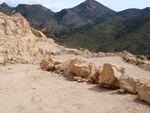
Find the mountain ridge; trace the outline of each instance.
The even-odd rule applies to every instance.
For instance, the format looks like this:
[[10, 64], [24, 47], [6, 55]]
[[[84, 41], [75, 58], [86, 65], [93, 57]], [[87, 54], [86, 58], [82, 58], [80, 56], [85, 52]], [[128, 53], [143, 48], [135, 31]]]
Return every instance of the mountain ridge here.
[[[148, 47], [149, 37], [149, 32], [143, 29], [149, 29], [149, 27], [145, 25], [145, 21], [147, 18], [147, 16], [144, 16], [150, 13], [150, 6], [143, 9], [138, 9], [134, 8], [128, 9], [118, 12], [112, 10], [98, 2], [94, 0], [87, 0], [72, 8], [64, 9], [59, 12], [55, 13], [49, 9], [39, 4], [33, 5], [25, 4], [21, 4], [14, 8], [10, 7], [5, 3], [0, 5], [0, 11], [6, 13], [4, 14], [12, 15], [16, 13], [21, 13], [29, 22], [31, 27], [41, 30], [49, 37], [53, 38], [57, 41], [68, 46], [89, 48], [88, 49], [96, 51], [109, 51], [114, 52], [118, 51], [127, 50], [132, 53], [136, 54], [150, 54]], [[134, 37], [137, 41], [133, 41], [131, 38], [131, 42], [125, 44], [121, 41], [126, 41], [126, 39], [130, 40], [129, 37]], [[133, 50], [128, 46], [132, 44], [135, 45]], [[139, 34], [138, 38], [140, 39], [135, 38], [136, 33]], [[143, 49], [135, 49], [139, 46]], [[142, 36], [140, 32], [143, 32]], [[118, 45], [122, 43], [124, 45]]]

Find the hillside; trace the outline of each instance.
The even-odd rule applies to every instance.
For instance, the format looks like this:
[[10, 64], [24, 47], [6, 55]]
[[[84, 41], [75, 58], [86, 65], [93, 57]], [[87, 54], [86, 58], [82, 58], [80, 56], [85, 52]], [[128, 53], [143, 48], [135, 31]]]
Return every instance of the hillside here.
[[[138, 112], [147, 113], [150, 111], [150, 62], [150, 57], [144, 56], [136, 56], [131, 54], [126, 51], [117, 53], [92, 53], [86, 49], [73, 49], [58, 45], [52, 39], [48, 38], [41, 32], [30, 27], [29, 23], [22, 15], [18, 13], [12, 16], [8, 16], [0, 12], [0, 98], [0, 112], [3, 113], [100, 113], [126, 113]], [[127, 20], [121, 17], [115, 17], [113, 22], [118, 23]], [[144, 18], [146, 24], [148, 21], [149, 15]], [[129, 21], [128, 24], [134, 23]], [[111, 22], [107, 20], [107, 24]], [[123, 35], [124, 33], [119, 34]]]
[[63, 9], [62, 11], [55, 13], [53, 12], [49, 9], [39, 4], [34, 5], [24, 4], [20, 4], [16, 7], [13, 8], [8, 6], [6, 3], [1, 4], [0, 7], [0, 11], [6, 14], [11, 15], [15, 14], [16, 13], [21, 13], [29, 22], [31, 26], [37, 29], [39, 29], [43, 31], [50, 31], [52, 34], [55, 30], [57, 31], [61, 31], [59, 30], [64, 29], [77, 28], [83, 26], [90, 23], [94, 23], [95, 20], [99, 18], [99, 19], [102, 18], [103, 19], [108, 17], [114, 14], [115, 12], [112, 10], [95, 1], [96, 0], [86, 0], [86, 1], [77, 6], [73, 8], [67, 9]]
[[62, 41], [63, 44], [74, 47], [80, 47], [87, 48], [94, 51], [109, 51], [113, 52], [126, 50], [134, 54], [143, 54], [147, 55], [150, 54], [150, 48], [149, 50], [150, 40], [150, 35], [149, 31], [150, 29], [149, 25], [150, 21], [150, 14], [148, 14], [144, 15], [130, 18], [126, 18], [118, 16], [113, 16], [115, 17], [110, 18], [105, 21], [95, 25], [79, 31], [70, 36]]
[[0, 11], [8, 15], [12, 15], [17, 13], [21, 13], [29, 22], [30, 26], [39, 30], [43, 31], [47, 36], [47, 37], [51, 37], [60, 43], [68, 46], [75, 47], [81, 47], [86, 48], [93, 51], [109, 51], [114, 52], [118, 51], [127, 50], [134, 54], [142, 54], [146, 55], [150, 54], [149, 45], [149, 18], [150, 8], [148, 7], [144, 9], [133, 9], [135, 8], [124, 10], [125, 11], [116, 12], [112, 10], [98, 2], [94, 0], [87, 0], [72, 8], [68, 9], [64, 9], [59, 12], [55, 13], [49, 9], [39, 4], [32, 5], [26, 4], [20, 4], [16, 7], [11, 7], [4, 3], [0, 5]]

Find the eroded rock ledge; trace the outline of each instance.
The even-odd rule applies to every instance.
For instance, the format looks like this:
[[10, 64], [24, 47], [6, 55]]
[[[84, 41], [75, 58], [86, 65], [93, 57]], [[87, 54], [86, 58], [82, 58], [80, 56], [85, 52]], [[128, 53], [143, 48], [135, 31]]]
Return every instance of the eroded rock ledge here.
[[25, 63], [30, 62], [35, 59], [39, 54], [40, 53], [39, 48], [36, 43], [36, 40], [39, 39], [45, 39], [46, 37], [43, 33], [37, 30], [35, 30], [32, 28], [30, 28], [29, 24], [25, 18], [18, 13], [12, 16], [8, 16], [2, 13], [0, 13], [0, 64], [11, 63], [17, 63], [17, 62], [21, 63]]

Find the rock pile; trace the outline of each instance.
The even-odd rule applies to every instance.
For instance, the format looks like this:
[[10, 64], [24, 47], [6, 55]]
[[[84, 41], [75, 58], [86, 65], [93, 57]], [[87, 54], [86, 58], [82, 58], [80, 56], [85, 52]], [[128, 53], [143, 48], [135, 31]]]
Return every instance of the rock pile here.
[[92, 62], [85, 60], [81, 58], [77, 58], [68, 60], [64, 62], [59, 62], [55, 61], [50, 58], [46, 58], [42, 60], [40, 64], [40, 67], [45, 70], [50, 71], [55, 71], [57, 73], [62, 73], [66, 76], [68, 77], [72, 77], [72, 79], [76, 80], [78, 77], [78, 79], [85, 78], [87, 79], [95, 72], [96, 68], [95, 64]]
[[137, 66], [147, 71], [150, 71], [150, 62], [147, 60], [149, 60], [149, 56], [138, 55], [134, 55], [126, 51], [122, 51], [124, 52], [109, 53], [107, 53], [99, 52], [94, 54], [93, 57], [108, 57], [119, 56], [126, 62]]
[[135, 65], [147, 71], [150, 71], [150, 63], [147, 63], [147, 59], [142, 58], [144, 59], [140, 58], [139, 57], [139, 56], [134, 55], [126, 51], [122, 52], [117, 53], [119, 57], [120, 56], [122, 58], [124, 58], [122, 59], [128, 63], [134, 64]]
[[57, 73], [64, 74], [64, 76], [69, 77], [73, 80], [80, 82], [84, 82], [91, 81], [102, 86], [106, 88], [108, 88], [119, 89], [116, 91], [123, 93], [121, 92], [126, 92], [136, 94], [138, 93], [138, 97], [142, 100], [144, 100], [149, 103], [150, 103], [150, 99], [149, 101], [150, 95], [150, 85], [149, 85], [145, 82], [139, 78], [138, 78], [133, 75], [125, 75], [125, 69], [124, 67], [120, 67], [113, 65], [109, 64], [105, 64], [97, 69], [96, 68], [95, 63], [91, 62], [88, 61], [81, 58], [70, 59], [64, 62], [61, 62], [55, 61], [50, 58], [46, 58], [41, 61], [40, 67], [48, 71], [53, 71]]

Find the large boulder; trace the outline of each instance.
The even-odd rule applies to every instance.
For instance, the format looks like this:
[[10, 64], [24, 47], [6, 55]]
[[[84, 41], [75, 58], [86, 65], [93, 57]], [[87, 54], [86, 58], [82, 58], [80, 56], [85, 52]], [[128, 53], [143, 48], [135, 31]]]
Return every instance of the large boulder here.
[[136, 60], [136, 56], [135, 56], [130, 53], [126, 51], [125, 51], [118, 53], [119, 56], [123, 58], [123, 60], [127, 61], [125, 62], [135, 63], [137, 59]]
[[122, 75], [119, 81], [120, 85], [120, 88], [125, 90], [127, 92], [135, 94], [139, 92], [137, 91], [144, 85], [144, 81], [143, 81], [139, 78], [136, 77], [132, 75]]
[[55, 72], [59, 73], [63, 72], [61, 73], [65, 74], [69, 64], [69, 60], [68, 60], [64, 62], [55, 62], [54, 65]]
[[92, 62], [87, 61], [80, 58], [74, 58], [76, 59], [71, 59], [69, 62], [69, 63], [68, 67], [66, 71], [66, 75], [74, 74], [75, 75], [81, 77], [88, 77], [92, 75], [95, 71], [96, 69], [96, 65]]
[[150, 104], [150, 83], [146, 83], [145, 85], [138, 90], [138, 98], [147, 102]]
[[121, 76], [125, 73], [125, 68], [124, 67], [120, 67], [109, 64], [104, 64], [103, 67], [103, 71], [101, 73], [100, 80], [101, 86], [108, 88], [120, 88], [120, 85], [119, 80]]
[[41, 69], [48, 70], [46, 71], [54, 70], [54, 62], [52, 58], [45, 58], [41, 61], [40, 65]]

